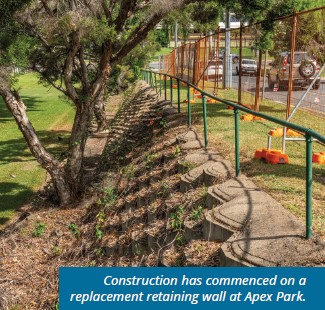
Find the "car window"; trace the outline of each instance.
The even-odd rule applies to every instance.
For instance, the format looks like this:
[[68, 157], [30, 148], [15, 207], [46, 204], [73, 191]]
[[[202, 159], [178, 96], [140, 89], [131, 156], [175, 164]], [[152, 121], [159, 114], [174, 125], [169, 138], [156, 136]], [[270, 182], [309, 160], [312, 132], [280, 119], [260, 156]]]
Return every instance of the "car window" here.
[[[294, 64], [300, 64], [302, 61], [307, 60], [313, 60], [312, 57], [308, 56], [308, 54], [306, 53], [295, 53], [294, 56]], [[290, 64], [291, 62], [291, 56], [289, 53], [288, 57], [288, 61], [287, 64]]]
[[252, 60], [242, 60], [242, 64], [247, 64], [256, 65], [256, 61]]
[[298, 53], [300, 54], [295, 54], [294, 57], [295, 57], [294, 59], [294, 63], [296, 64], [300, 63], [305, 60], [312, 60], [312, 58], [311, 57], [306, 54], [308, 53]]

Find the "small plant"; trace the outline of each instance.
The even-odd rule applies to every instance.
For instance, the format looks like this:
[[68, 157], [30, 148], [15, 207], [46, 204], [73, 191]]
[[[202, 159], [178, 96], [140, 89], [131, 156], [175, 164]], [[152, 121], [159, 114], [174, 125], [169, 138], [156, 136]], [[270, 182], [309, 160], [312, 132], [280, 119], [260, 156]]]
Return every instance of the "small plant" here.
[[54, 256], [59, 256], [61, 253], [61, 248], [58, 246], [53, 246], [52, 248], [52, 252]]
[[[175, 240], [177, 245], [180, 246], [184, 245], [186, 242], [186, 241], [183, 235], [181, 234], [179, 234], [177, 235]], [[180, 266], [182, 266], [181, 264]]]
[[44, 235], [46, 226], [45, 225], [45, 224], [41, 222], [37, 222], [35, 225], [34, 230], [32, 234], [35, 237], [39, 237], [43, 235]]
[[169, 184], [165, 181], [163, 181], [161, 185], [161, 189], [160, 190], [159, 195], [163, 196], [167, 196], [168, 192], [169, 194], [170, 187], [169, 189]]
[[144, 166], [148, 169], [151, 169], [153, 167], [154, 161], [158, 158], [158, 154], [148, 154], [146, 157], [146, 166]]
[[103, 237], [103, 233], [101, 225], [96, 225], [96, 236], [100, 241]]
[[184, 210], [183, 206], [178, 206], [175, 213], [171, 213], [171, 217], [170, 215], [171, 221], [171, 227], [173, 231], [183, 231], [183, 226]]
[[95, 254], [97, 257], [101, 257], [104, 256], [105, 252], [103, 248], [96, 248], [95, 250]]
[[103, 189], [103, 194], [101, 198], [99, 200], [99, 204], [101, 205], [108, 206], [112, 206], [116, 201], [118, 197], [116, 193], [114, 188], [109, 186]]
[[100, 241], [103, 237], [103, 233], [102, 226], [105, 221], [105, 217], [106, 217], [104, 210], [102, 210], [96, 215], [97, 223], [97, 224], [95, 228], [96, 234], [96, 236]]
[[191, 213], [190, 215], [190, 219], [196, 222], [200, 220], [202, 218], [203, 212], [203, 208], [202, 206], [198, 206], [194, 208], [193, 208]]
[[208, 193], [208, 187], [207, 186], [203, 186], [200, 194], [201, 198], [201, 199], [205, 199], [207, 197]]
[[97, 222], [99, 223], [103, 223], [105, 221], [105, 217], [106, 217], [105, 213], [102, 209], [96, 216]]
[[133, 164], [129, 164], [129, 165], [123, 168], [122, 169], [121, 173], [129, 180], [134, 177], [136, 168]]
[[160, 126], [164, 129], [167, 128], [167, 120], [163, 118], [160, 120], [160, 124], [159, 122]]
[[186, 173], [196, 167], [196, 165], [194, 163], [186, 161], [181, 161], [180, 164], [183, 168], [183, 169], [182, 173]]
[[80, 230], [76, 224], [72, 223], [71, 222], [68, 226], [69, 231], [70, 230], [74, 237], [79, 238], [80, 234]]
[[175, 158], [180, 156], [182, 152], [181, 151], [180, 147], [177, 145], [175, 148], [175, 149], [173, 153], [173, 157], [175, 157]]

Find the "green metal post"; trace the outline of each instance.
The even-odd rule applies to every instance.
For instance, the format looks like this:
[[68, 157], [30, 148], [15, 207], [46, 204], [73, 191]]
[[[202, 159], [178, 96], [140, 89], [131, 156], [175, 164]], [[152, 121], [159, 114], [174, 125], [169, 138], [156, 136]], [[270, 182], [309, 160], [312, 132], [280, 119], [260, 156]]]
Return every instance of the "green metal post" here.
[[167, 77], [168, 76], [164, 75], [164, 94], [165, 102], [167, 99]]
[[156, 73], [154, 73], [154, 82], [156, 93], [158, 93], [157, 84], [157, 80]]
[[173, 87], [172, 77], [170, 77], [170, 104], [172, 107], [173, 99], [173, 90], [172, 85]]
[[152, 89], [153, 87], [153, 80], [152, 73], [150, 70], [150, 85]]
[[177, 86], [178, 98], [178, 113], [180, 113], [180, 101], [181, 103], [180, 94], [180, 81], [178, 78], [177, 82]]
[[306, 238], [309, 239], [312, 237], [312, 137], [308, 134], [307, 133], [305, 137], [306, 141]]
[[239, 126], [239, 113], [238, 109], [235, 108], [234, 110], [235, 120], [235, 162], [236, 176], [238, 177], [240, 174], [240, 145]]
[[162, 76], [163, 75], [159, 74], [159, 82], [160, 86], [158, 87], [160, 87], [160, 91], [159, 92], [161, 97], [162, 93]]
[[204, 131], [204, 137], [205, 147], [206, 149], [208, 145], [208, 141], [207, 126], [207, 120], [206, 103], [206, 97], [203, 93], [202, 96], [203, 111]]
[[191, 97], [190, 92], [190, 86], [188, 85], [187, 99], [188, 105], [188, 127], [192, 126], [191, 125], [191, 105], [190, 101]]

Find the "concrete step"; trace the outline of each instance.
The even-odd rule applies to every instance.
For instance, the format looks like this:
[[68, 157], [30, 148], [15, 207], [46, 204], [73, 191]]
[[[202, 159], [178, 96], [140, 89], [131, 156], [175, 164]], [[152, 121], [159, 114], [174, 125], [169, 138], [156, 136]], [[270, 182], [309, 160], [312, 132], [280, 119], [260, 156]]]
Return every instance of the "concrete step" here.
[[251, 181], [245, 176], [241, 174], [241, 176], [233, 178], [221, 184], [216, 185], [208, 187], [208, 192], [206, 202], [206, 207], [210, 209], [214, 207], [222, 204], [231, 200], [237, 196], [243, 195], [247, 194], [252, 191], [260, 191], [255, 184]]
[[203, 224], [203, 231], [204, 237], [208, 240], [226, 241], [234, 232], [242, 229], [249, 220], [251, 215], [252, 209], [260, 209], [262, 205], [266, 203], [272, 207], [276, 202], [268, 195], [264, 192], [260, 191], [255, 191], [245, 195], [241, 195], [205, 213], [205, 218]]
[[189, 141], [201, 140], [202, 139], [195, 130], [190, 130], [182, 134], [177, 136], [177, 142], [180, 144], [185, 143]]
[[206, 186], [210, 186], [217, 183], [222, 183], [234, 176], [235, 173], [233, 167], [232, 169], [231, 163], [227, 160], [219, 160], [221, 161], [217, 161], [212, 164], [207, 166], [204, 170], [204, 183]]
[[208, 186], [215, 183], [219, 182], [223, 182], [233, 176], [234, 172], [229, 161], [223, 160], [216, 161], [210, 160], [203, 164], [191, 170], [187, 173], [181, 177], [180, 187], [180, 191], [184, 193], [185, 192], [198, 186], [198, 185], [203, 183]]

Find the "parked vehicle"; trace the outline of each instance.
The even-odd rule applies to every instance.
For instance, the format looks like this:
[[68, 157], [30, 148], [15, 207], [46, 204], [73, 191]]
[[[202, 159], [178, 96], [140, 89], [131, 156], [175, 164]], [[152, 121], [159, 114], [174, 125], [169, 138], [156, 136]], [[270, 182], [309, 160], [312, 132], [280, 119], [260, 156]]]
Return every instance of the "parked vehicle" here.
[[[303, 51], [298, 51], [294, 53], [293, 76], [293, 86], [297, 86], [304, 87], [311, 84], [320, 69], [319, 63], [317, 64], [316, 60]], [[291, 55], [290, 52], [286, 52], [279, 54], [271, 64], [270, 71], [268, 75], [268, 82], [269, 88], [273, 89], [276, 83], [280, 91], [283, 89], [288, 88], [289, 80], [289, 75], [291, 59]], [[317, 90], [320, 86], [320, 76], [312, 87]]]
[[210, 60], [208, 63], [207, 69], [205, 71], [204, 75], [204, 79], [208, 81], [213, 81], [216, 79], [217, 79], [221, 80], [223, 75], [223, 62], [224, 61], [220, 60], [218, 62], [215, 60]]
[[[242, 59], [241, 65], [242, 75], [246, 74], [251, 75], [257, 76], [257, 64], [256, 60], [250, 59]], [[238, 64], [236, 67], [236, 72], [238, 76], [240, 73], [240, 69]]]
[[[234, 63], [238, 63], [239, 59], [239, 55], [235, 54], [230, 54], [232, 59], [233, 64]], [[223, 60], [225, 51], [224, 49], [220, 49], [219, 52], [219, 59]], [[215, 50], [211, 55], [210, 58], [211, 59], [217, 59], [217, 54]]]

